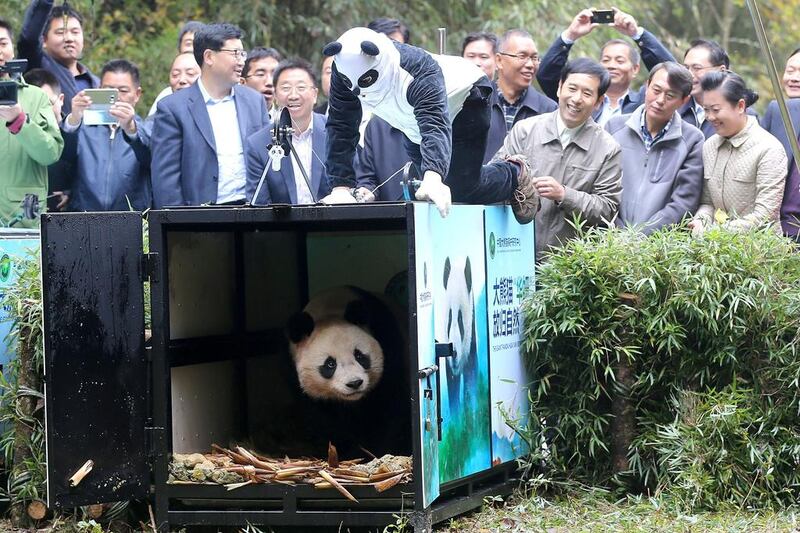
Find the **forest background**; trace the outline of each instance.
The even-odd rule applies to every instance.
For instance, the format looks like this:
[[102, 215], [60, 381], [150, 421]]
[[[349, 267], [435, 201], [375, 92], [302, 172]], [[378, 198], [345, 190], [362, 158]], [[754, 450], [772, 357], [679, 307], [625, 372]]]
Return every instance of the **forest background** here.
[[[391, 0], [74, 0], [69, 3], [85, 17], [85, 63], [96, 73], [108, 59], [125, 58], [136, 62], [140, 67], [144, 92], [138, 111], [144, 114], [159, 91], [167, 85], [169, 66], [175, 55], [179, 28], [187, 20], [230, 22], [244, 28], [244, 47], [272, 46], [288, 57], [300, 56], [319, 66], [322, 47], [350, 27], [362, 25], [379, 16], [399, 18], [410, 27], [412, 44], [437, 51], [437, 27], [447, 27], [447, 53], [458, 54], [463, 37], [470, 31], [484, 30], [500, 34], [510, 28], [523, 28], [532, 34], [541, 54], [588, 2], [577, 0], [524, 0], [515, 2], [479, 0], [419, 0], [414, 2]], [[729, 52], [733, 69], [742, 75], [762, 96], [755, 107], [761, 113], [774, 95], [749, 12], [743, 0], [613, 0], [616, 7], [633, 15], [641, 25], [659, 37], [680, 62], [690, 40], [700, 37], [715, 39]], [[788, 54], [800, 45], [800, 0], [758, 0], [779, 73], [781, 74]], [[576, 45], [570, 56], [598, 57], [601, 43], [621, 35], [611, 28], [598, 28]], [[11, 21], [18, 32], [28, 0], [4, 0], [0, 16]], [[636, 83], [644, 82], [646, 75], [644, 67]], [[596, 8], [610, 7], [599, 3]]]

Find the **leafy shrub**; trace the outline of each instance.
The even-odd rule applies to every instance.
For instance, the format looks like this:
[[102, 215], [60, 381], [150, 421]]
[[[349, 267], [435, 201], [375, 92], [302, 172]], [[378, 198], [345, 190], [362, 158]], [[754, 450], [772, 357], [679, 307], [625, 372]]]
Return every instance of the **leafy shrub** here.
[[696, 240], [680, 227], [646, 238], [631, 230], [588, 231], [553, 254], [537, 273], [537, 290], [525, 301], [526, 342], [533, 378], [531, 439], [547, 443], [542, 458], [554, 472], [585, 483], [605, 485], [619, 481], [627, 488], [674, 492], [690, 507], [713, 507], [723, 502], [745, 505], [768, 505], [798, 497], [797, 471], [800, 446], [798, 427], [800, 367], [800, 256], [791, 243], [767, 229], [738, 234], [717, 229]]

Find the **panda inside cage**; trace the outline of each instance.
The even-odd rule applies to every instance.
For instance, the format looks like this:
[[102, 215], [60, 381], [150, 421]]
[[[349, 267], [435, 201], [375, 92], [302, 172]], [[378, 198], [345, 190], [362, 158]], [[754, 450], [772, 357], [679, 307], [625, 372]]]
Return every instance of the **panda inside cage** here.
[[176, 454], [209, 453], [215, 444], [225, 448], [237, 445], [271, 456], [327, 458], [329, 442], [335, 445], [341, 460], [385, 454], [411, 456], [411, 405], [408, 328], [408, 239], [405, 230], [327, 231], [283, 230], [257, 231], [171, 231], [165, 235], [168, 268], [169, 350], [172, 452]]

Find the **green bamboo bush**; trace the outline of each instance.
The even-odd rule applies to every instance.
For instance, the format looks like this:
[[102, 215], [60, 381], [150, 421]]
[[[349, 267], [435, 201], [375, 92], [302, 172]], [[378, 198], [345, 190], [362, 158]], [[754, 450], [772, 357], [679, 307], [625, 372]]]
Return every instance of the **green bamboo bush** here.
[[524, 303], [526, 322], [525, 343], [533, 378], [531, 423], [527, 429], [536, 451], [536, 463], [545, 463], [553, 477], [647, 493], [668, 493], [688, 509], [712, 509], [722, 504], [759, 507], [795, 502], [800, 494], [800, 256], [796, 247], [767, 228], [739, 234], [717, 229], [696, 240], [682, 227], [646, 237], [631, 230], [589, 230], [554, 253], [537, 273], [537, 288]]

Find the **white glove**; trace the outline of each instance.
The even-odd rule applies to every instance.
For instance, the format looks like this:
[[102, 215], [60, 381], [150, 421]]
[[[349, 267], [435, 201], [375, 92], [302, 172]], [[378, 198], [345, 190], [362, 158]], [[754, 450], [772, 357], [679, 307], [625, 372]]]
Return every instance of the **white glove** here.
[[450, 188], [446, 185], [442, 183], [442, 178], [438, 173], [429, 170], [425, 172], [421, 185], [416, 192], [415, 196], [417, 200], [429, 201], [435, 204], [442, 218], [447, 217], [452, 204]]
[[357, 201], [360, 203], [374, 202], [376, 199], [375, 195], [368, 189], [364, 187], [360, 187], [356, 189], [354, 195]]
[[337, 204], [356, 203], [356, 199], [351, 195], [349, 187], [334, 187], [329, 195], [323, 198], [321, 202], [325, 204]]

